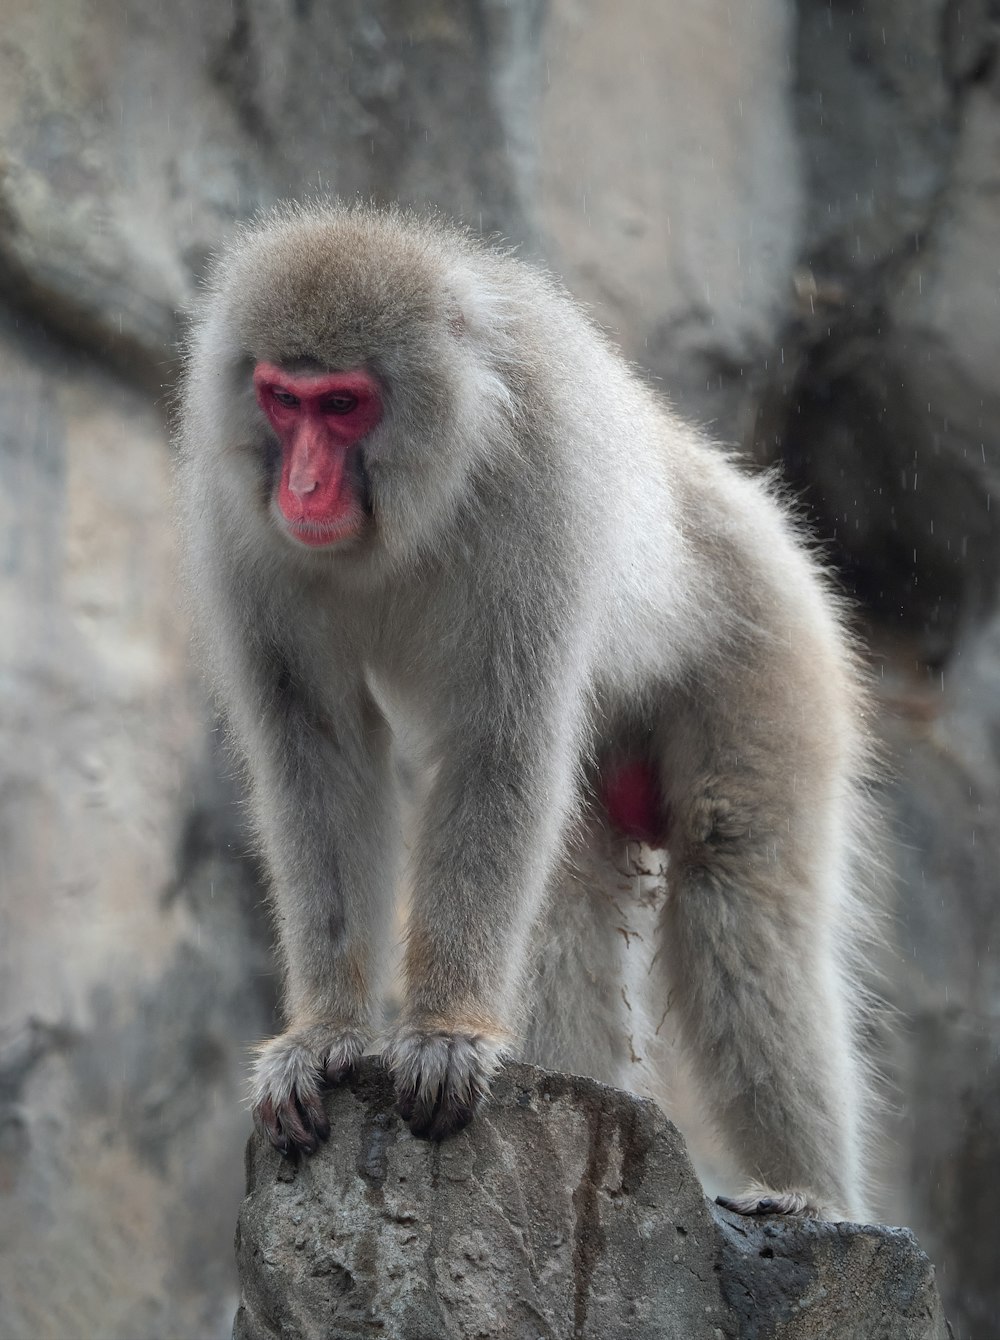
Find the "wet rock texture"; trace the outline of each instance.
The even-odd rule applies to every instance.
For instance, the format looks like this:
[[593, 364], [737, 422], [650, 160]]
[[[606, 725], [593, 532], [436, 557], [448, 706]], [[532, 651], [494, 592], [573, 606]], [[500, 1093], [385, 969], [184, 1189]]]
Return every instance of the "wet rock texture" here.
[[750, 1221], [717, 1209], [704, 1198], [678, 1133], [654, 1105], [584, 1079], [555, 1075], [525, 1066], [510, 1066], [497, 1086], [494, 1101], [467, 1132], [438, 1146], [412, 1138], [393, 1109], [391, 1087], [378, 1062], [370, 1059], [355, 1079], [328, 1099], [334, 1134], [319, 1156], [291, 1166], [256, 1135], [248, 1145], [248, 1194], [240, 1216], [237, 1249], [243, 1291], [234, 1340], [321, 1340], [382, 1335], [398, 1340], [588, 1340], [727, 1340], [734, 1336], [797, 1340], [945, 1340], [947, 1333], [929, 1262], [906, 1230], [772, 1220]]
[[1000, 624], [997, 499], [1000, 458], [1000, 81], [995, 0], [886, 0], [876, 7], [815, 0], [628, 0], [345, 0], [332, 9], [313, 0], [59, 0], [5, 0], [0, 46], [0, 1334], [13, 1338], [227, 1336], [237, 1297], [230, 1233], [239, 1203], [245, 1045], [272, 1028], [275, 981], [259, 881], [189, 649], [169, 507], [168, 413], [181, 319], [210, 251], [237, 219], [281, 196], [324, 190], [435, 206], [550, 263], [680, 408], [787, 477], [854, 599], [873, 660], [894, 836], [884, 980], [901, 1022], [882, 1043], [893, 1114], [880, 1153], [885, 1218], [911, 1224], [936, 1263], [949, 1315], [963, 1337], [1000, 1334], [994, 1210], [1000, 1179]]

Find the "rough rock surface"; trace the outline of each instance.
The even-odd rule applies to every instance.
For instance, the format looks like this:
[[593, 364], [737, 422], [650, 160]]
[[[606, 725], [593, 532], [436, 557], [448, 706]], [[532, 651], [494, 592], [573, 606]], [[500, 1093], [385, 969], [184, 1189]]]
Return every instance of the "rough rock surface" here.
[[492, 1102], [467, 1131], [439, 1145], [413, 1139], [394, 1109], [391, 1085], [377, 1058], [368, 1058], [357, 1076], [329, 1096], [332, 1139], [314, 1159], [291, 1165], [255, 1134], [247, 1148], [248, 1193], [238, 1222], [237, 1252], [243, 1293], [233, 1340], [338, 1340], [342, 1337], [383, 1335], [401, 1340], [722, 1340], [737, 1336], [779, 1340], [944, 1340], [947, 1333], [929, 1262], [907, 1230], [769, 1219], [752, 1221], [718, 1209], [704, 1197], [679, 1135], [655, 1105], [588, 1080], [512, 1064], [499, 1079]]
[[269, 1026], [267, 961], [241, 842], [207, 755], [201, 696], [194, 687], [186, 624], [175, 587], [176, 543], [167, 508], [169, 469], [160, 417], [144, 397], [24, 320], [3, 316], [0, 321], [0, 641], [3, 651], [0, 740], [0, 1334], [7, 1337], [143, 1336], [220, 1333], [233, 1285], [224, 1250], [240, 1188], [233, 1155], [246, 1129], [239, 1103], [245, 1043]]

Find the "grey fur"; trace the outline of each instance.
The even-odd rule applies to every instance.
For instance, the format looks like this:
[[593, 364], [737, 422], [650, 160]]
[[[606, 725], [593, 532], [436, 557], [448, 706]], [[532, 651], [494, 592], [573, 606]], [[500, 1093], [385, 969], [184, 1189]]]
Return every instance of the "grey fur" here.
[[[469, 1119], [505, 1049], [671, 1100], [663, 1078], [665, 1019], [744, 1196], [738, 1207], [862, 1215], [867, 1091], [855, 1039], [860, 992], [852, 963], [861, 916], [865, 748], [858, 674], [829, 588], [774, 493], [685, 426], [632, 372], [550, 278], [441, 224], [360, 207], [286, 206], [244, 230], [216, 264], [191, 337], [180, 419], [179, 491], [205, 647], [252, 785], [253, 808], [270, 870], [286, 974], [287, 1032], [260, 1049], [253, 1102], [277, 1121], [276, 1143], [313, 1147], [309, 1118], [324, 1069], [335, 1079], [375, 1033], [400, 867], [393, 745], [404, 739], [430, 782], [413, 860], [405, 1009], [387, 1044], [404, 1112], [418, 1131], [441, 1136]], [[385, 416], [364, 446], [374, 523], [362, 538], [327, 551], [306, 550], [283, 533], [271, 510], [272, 433], [252, 397], [250, 374], [258, 358], [290, 367], [368, 368], [385, 388]], [[594, 788], [601, 761], [642, 752], [656, 763], [672, 823], [665, 880], [635, 875], [629, 844], [610, 830]], [[640, 942], [649, 951], [639, 974], [626, 961]]]

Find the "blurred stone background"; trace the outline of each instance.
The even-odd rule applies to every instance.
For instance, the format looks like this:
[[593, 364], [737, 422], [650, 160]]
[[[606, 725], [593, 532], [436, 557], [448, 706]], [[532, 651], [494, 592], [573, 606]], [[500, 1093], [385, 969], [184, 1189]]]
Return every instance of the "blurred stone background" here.
[[948, 1313], [961, 1340], [1000, 1335], [995, 1199], [1000, 1191], [1000, 616], [997, 586], [1000, 428], [1000, 4], [995, 0], [615, 0], [175, 0], [0, 0], [0, 1335], [6, 1339], [226, 1337], [236, 1301], [231, 1239], [241, 1190], [245, 1046], [271, 1027], [275, 988], [260, 889], [189, 648], [170, 521], [168, 418], [180, 317], [209, 253], [235, 220], [281, 196], [326, 190], [437, 206], [549, 263], [686, 413], [785, 473], [855, 600], [871, 655], [890, 767], [896, 881], [887, 933], [888, 994], [900, 1014], [888, 1061], [895, 1109], [882, 1153], [885, 1218], [912, 1225], [937, 1264]]

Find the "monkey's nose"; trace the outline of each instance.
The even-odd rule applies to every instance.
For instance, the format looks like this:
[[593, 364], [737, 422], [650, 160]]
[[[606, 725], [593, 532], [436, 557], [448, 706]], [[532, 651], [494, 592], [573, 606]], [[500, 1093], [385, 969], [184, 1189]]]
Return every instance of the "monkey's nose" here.
[[319, 485], [319, 481], [314, 471], [307, 468], [297, 468], [292, 471], [289, 480], [289, 490], [296, 498], [303, 499], [315, 492]]

